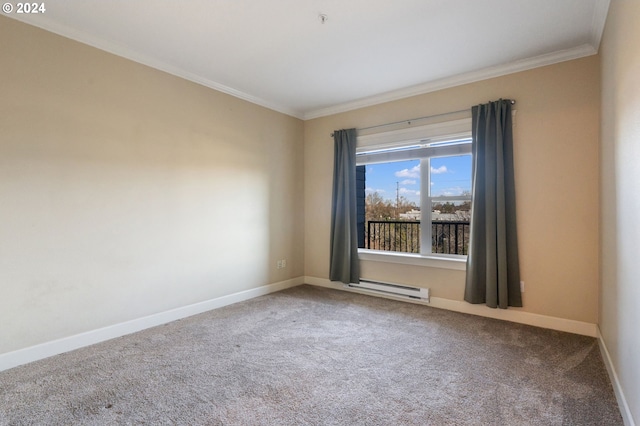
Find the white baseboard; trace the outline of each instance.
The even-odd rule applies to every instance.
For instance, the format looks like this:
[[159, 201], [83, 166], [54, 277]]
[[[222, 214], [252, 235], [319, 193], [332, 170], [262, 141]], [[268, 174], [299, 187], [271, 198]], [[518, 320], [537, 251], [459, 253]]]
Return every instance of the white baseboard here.
[[431, 297], [431, 306], [454, 311], [508, 321], [549, 329], [583, 335], [592, 337], [596, 337], [597, 333], [597, 325], [590, 323], [562, 318], [554, 317], [521, 311], [516, 308], [502, 309], [494, 309], [481, 304], [472, 304], [462, 301]]
[[38, 360], [122, 336], [211, 310], [250, 299], [299, 285], [304, 283], [303, 276], [292, 279], [258, 287], [186, 306], [105, 327], [6, 353], [0, 355], [0, 371], [2, 371]]
[[620, 383], [610, 355], [598, 326], [597, 333], [598, 341], [603, 360], [613, 387], [614, 391], [623, 419], [625, 426], [636, 426]]
[[[589, 323], [567, 319], [547, 316], [521, 311], [516, 308], [504, 309], [493, 309], [483, 305], [470, 304], [464, 301], [453, 300], [435, 297], [430, 297], [430, 303], [420, 302], [419, 303], [438, 308], [464, 313], [508, 321], [550, 329], [578, 334], [593, 337], [597, 337], [597, 325]], [[321, 278], [305, 276], [305, 283], [313, 285], [360, 293], [364, 293], [356, 289], [347, 288], [341, 283], [334, 282]]]

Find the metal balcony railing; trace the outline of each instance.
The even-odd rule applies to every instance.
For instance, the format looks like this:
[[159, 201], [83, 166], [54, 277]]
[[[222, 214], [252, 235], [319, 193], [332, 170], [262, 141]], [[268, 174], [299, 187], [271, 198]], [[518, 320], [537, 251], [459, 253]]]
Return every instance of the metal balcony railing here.
[[[391, 251], [413, 253], [420, 253], [420, 221], [367, 221], [365, 241], [365, 248], [375, 250]], [[468, 251], [470, 225], [468, 221], [431, 221], [432, 253], [466, 255]]]

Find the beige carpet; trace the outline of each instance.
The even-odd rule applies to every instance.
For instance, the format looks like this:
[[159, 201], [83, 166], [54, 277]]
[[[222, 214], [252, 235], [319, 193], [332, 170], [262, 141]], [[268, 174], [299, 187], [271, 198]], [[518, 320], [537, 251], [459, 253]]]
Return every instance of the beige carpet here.
[[586, 337], [445, 311], [423, 306], [309, 286], [300, 286], [51, 358], [0, 373], [0, 425], [94, 425], [117, 424], [238, 425], [622, 425], [622, 420], [595, 339]]

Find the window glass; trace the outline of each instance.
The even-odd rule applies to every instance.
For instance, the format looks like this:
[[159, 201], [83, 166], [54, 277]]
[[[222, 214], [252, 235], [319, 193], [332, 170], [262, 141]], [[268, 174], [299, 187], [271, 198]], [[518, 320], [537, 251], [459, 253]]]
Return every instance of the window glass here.
[[[440, 143], [438, 148], [414, 144], [404, 149], [395, 149], [390, 157], [389, 151], [370, 151], [363, 154], [366, 162], [360, 166], [364, 168], [364, 220], [359, 222], [359, 233], [365, 236], [359, 247], [374, 250], [426, 254], [467, 255], [469, 241], [471, 198], [471, 167], [470, 140], [455, 140], [457, 146], [453, 152], [451, 143]], [[397, 161], [384, 161], [390, 158], [404, 159]], [[430, 226], [424, 227], [425, 219]], [[408, 157], [416, 159], [403, 160]]]
[[430, 178], [431, 182], [430, 191], [430, 196], [450, 196], [471, 195], [471, 154], [463, 155], [431, 158], [430, 163]]

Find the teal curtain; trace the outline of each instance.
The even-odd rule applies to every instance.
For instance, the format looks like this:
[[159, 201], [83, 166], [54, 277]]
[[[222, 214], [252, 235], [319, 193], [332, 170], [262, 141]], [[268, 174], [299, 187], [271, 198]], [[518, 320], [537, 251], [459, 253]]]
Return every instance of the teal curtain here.
[[356, 129], [351, 129], [334, 131], [334, 165], [330, 244], [330, 281], [340, 281], [346, 284], [359, 282], [358, 243], [357, 229], [356, 178]]
[[488, 307], [505, 309], [509, 306], [522, 307], [516, 223], [516, 208], [513, 154], [512, 117], [511, 109], [512, 100], [500, 100], [472, 107], [472, 116], [473, 186], [470, 241], [467, 263], [465, 294], [464, 298], [467, 302], [476, 304], [485, 303]]

